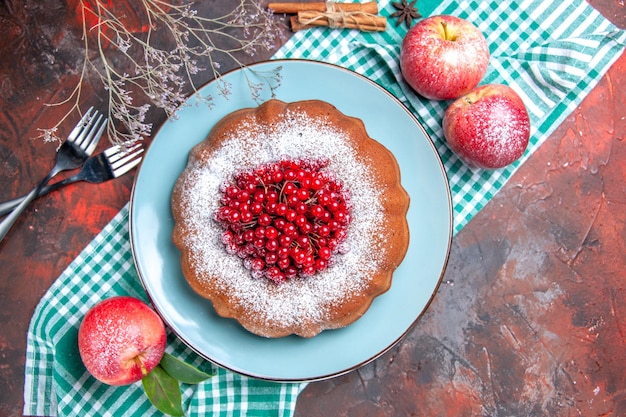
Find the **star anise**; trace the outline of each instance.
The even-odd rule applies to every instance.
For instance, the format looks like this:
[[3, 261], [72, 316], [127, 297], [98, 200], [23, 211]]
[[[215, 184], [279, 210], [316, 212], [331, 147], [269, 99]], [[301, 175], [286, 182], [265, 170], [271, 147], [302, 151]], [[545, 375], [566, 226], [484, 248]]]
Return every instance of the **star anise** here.
[[413, 19], [421, 17], [421, 15], [415, 6], [417, 1], [418, 0], [414, 0], [409, 3], [408, 0], [401, 0], [401, 2], [392, 2], [392, 5], [397, 11], [391, 14], [391, 17], [399, 18], [397, 19], [396, 26], [400, 25], [403, 21], [406, 22], [407, 27], [411, 27]]

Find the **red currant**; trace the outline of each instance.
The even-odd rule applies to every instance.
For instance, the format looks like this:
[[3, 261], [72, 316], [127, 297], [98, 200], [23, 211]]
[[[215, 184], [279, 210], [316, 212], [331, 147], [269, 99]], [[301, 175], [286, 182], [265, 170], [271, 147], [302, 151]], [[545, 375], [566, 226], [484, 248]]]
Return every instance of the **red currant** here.
[[295, 194], [298, 192], [298, 188], [297, 187], [294, 183], [290, 182], [288, 182], [283, 186], [282, 193], [288, 196], [294, 194]]
[[310, 213], [313, 218], [318, 219], [322, 218], [324, 214], [325, 210], [324, 209], [321, 205], [317, 204], [315, 205], [313, 205], [310, 209]]
[[229, 198], [236, 198], [239, 192], [239, 188], [237, 186], [233, 185], [230, 186], [226, 188], [226, 196]]
[[268, 239], [276, 240], [278, 238], [279, 234], [278, 230], [275, 227], [271, 226], [267, 226], [265, 230], [265, 237]]
[[271, 190], [266, 193], [266, 200], [269, 201], [278, 201], [279, 199], [279, 194], [275, 190]]
[[279, 244], [277, 240], [273, 239], [268, 239], [265, 244], [265, 248], [269, 251], [271, 252], [275, 252], [279, 247]]
[[291, 169], [287, 169], [283, 174], [283, 177], [284, 181], [293, 181], [296, 179], [297, 175], [295, 171]]
[[304, 201], [308, 199], [309, 197], [309, 193], [308, 189], [303, 188], [299, 188], [296, 193], [297, 196], [299, 200]]
[[269, 226], [271, 223], [272, 225], [272, 219], [270, 215], [266, 213], [261, 213], [258, 218], [258, 224], [262, 226]]

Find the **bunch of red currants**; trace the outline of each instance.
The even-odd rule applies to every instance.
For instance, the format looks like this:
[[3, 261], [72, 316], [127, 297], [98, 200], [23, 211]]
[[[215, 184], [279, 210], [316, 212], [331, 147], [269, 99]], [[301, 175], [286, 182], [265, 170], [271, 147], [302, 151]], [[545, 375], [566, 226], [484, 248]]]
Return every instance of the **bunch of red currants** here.
[[308, 277], [327, 268], [334, 254], [342, 249], [351, 217], [350, 204], [342, 183], [326, 170], [328, 160], [285, 160], [261, 165], [253, 170], [235, 174], [233, 180], [221, 186], [222, 197], [215, 218], [223, 228], [222, 241], [229, 253], [238, 255], [254, 278], [265, 277], [277, 283], [299, 276]]

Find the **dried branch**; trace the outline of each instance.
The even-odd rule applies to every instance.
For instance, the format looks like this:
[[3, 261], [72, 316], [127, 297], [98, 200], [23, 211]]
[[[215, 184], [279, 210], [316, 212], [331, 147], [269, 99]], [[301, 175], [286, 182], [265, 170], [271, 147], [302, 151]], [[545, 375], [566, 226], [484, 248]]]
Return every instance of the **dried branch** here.
[[[212, 78], [217, 80], [218, 94], [228, 97], [232, 88], [222, 77], [220, 59], [229, 59], [242, 68], [246, 67], [236, 56], [241, 52], [254, 56], [258, 49], [271, 50], [280, 31], [273, 19], [273, 14], [252, 0], [243, 0], [228, 14], [218, 17], [204, 17], [199, 15], [187, 0], [140, 0], [136, 4], [146, 23], [146, 30], [137, 33], [126, 27], [124, 15], [118, 15], [108, 0], [81, 0], [79, 6], [83, 28], [84, 59], [77, 85], [66, 99], [49, 105], [72, 105], [68, 112], [54, 127], [41, 130], [44, 140], [58, 140], [57, 131], [60, 124], [74, 111], [79, 111], [83, 81], [94, 76], [100, 80], [108, 96], [108, 137], [114, 143], [134, 143], [151, 134], [152, 125], [146, 122], [146, 115], [152, 106], [162, 109], [168, 117], [174, 116], [176, 111], [191, 94], [197, 93], [199, 87], [193, 81], [194, 76], [202, 71], [209, 71]], [[266, 87], [273, 95], [280, 82], [280, 68], [273, 71], [261, 73], [251, 70], [259, 81], [255, 82], [246, 75], [252, 98], [258, 101]], [[213, 97], [201, 97], [202, 101], [211, 107]]]

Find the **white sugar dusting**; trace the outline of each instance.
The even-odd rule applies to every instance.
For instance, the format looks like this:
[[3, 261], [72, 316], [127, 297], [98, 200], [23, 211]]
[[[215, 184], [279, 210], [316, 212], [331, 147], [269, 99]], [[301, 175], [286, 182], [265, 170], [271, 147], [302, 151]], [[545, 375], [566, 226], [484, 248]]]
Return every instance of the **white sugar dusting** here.
[[[322, 320], [330, 307], [350, 298], [351, 294], [366, 286], [385, 249], [376, 241], [377, 231], [383, 224], [380, 190], [368, 167], [369, 161], [362, 161], [342, 133], [326, 125], [323, 120], [314, 120], [305, 115], [293, 112], [288, 114], [272, 133], [259, 133], [257, 126], [243, 124], [220, 148], [216, 149], [209, 161], [194, 166], [184, 188], [183, 197], [188, 205], [185, 221], [189, 229], [197, 232], [189, 234], [187, 243], [190, 247], [194, 262], [201, 266], [201, 273], [214, 280], [247, 307], [252, 314], [262, 317], [266, 323], [294, 324]], [[352, 207], [352, 219], [345, 242], [348, 252], [334, 255], [334, 262], [331, 267], [308, 278], [296, 278], [277, 285], [266, 278], [253, 278], [236, 255], [227, 255], [221, 239], [222, 229], [212, 216], [219, 207], [220, 185], [232, 179], [234, 173], [253, 169], [259, 165], [285, 159], [324, 159], [330, 162], [324, 170], [334, 174], [336, 178], [342, 180]]]
[[493, 165], [498, 166], [503, 166], [512, 162], [512, 155], [521, 154], [527, 145], [521, 138], [528, 137], [528, 124], [523, 122], [526, 118], [519, 114], [510, 114], [507, 108], [507, 103], [502, 99], [495, 97], [491, 100], [485, 102], [490, 114], [494, 116], [492, 119], [480, 121], [476, 129], [481, 135], [479, 145], [481, 154], [488, 155]]

